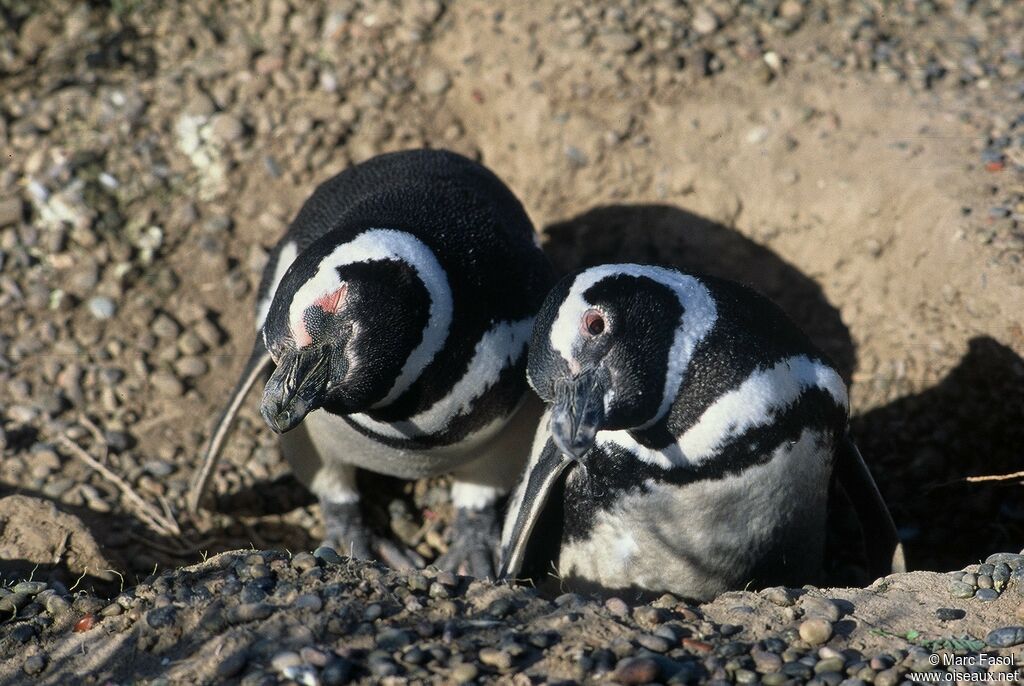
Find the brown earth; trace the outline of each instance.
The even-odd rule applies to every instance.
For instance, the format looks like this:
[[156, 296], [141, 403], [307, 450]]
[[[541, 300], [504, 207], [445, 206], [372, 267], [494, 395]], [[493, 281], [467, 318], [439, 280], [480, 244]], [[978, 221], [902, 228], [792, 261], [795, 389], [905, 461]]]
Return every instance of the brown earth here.
[[[215, 481], [219, 506], [192, 522], [184, 514], [184, 493], [208, 432], [250, 348], [254, 290], [269, 247], [319, 180], [378, 152], [418, 146], [445, 147], [476, 157], [496, 171], [522, 199], [559, 269], [612, 260], [657, 261], [746, 281], [774, 298], [832, 355], [851, 384], [853, 433], [894, 513], [913, 568], [946, 572], [1023, 545], [1022, 479], [966, 480], [1024, 470], [1024, 131], [1019, 127], [1023, 7], [1015, 3], [917, 3], [875, 9], [870, 3], [712, 3], [712, 22], [691, 3], [517, 3], [498, 10], [491, 3], [299, 4], [270, 0], [246, 4], [0, 4], [11, 31], [0, 32], [0, 291], [0, 488], [29, 496], [0, 498], [0, 570], [10, 583], [29, 577], [89, 588], [107, 599], [121, 587], [112, 568], [130, 585], [221, 551], [249, 547], [296, 551], [311, 549], [322, 534], [317, 510], [292, 480], [252, 402], [244, 410]], [[1009, 591], [991, 604], [951, 599], [940, 576], [921, 573], [893, 580], [885, 590], [837, 590], [864, 621], [834, 641], [870, 652], [910, 645], [871, 630], [978, 638], [1009, 620], [1021, 600]], [[442, 483], [403, 484], [370, 477], [375, 519], [432, 558], [443, 549], [448, 516]], [[784, 625], [758, 597], [745, 594], [700, 608], [713, 622], [743, 625], [747, 641]], [[182, 531], [148, 528], [120, 489], [65, 449], [65, 436], [123, 477], [154, 513], [171, 512]], [[70, 635], [58, 621], [31, 640], [32, 649], [66, 656], [97, 634]], [[149, 600], [143, 597], [103, 630], [105, 655], [115, 655]], [[934, 618], [940, 605], [969, 610], [955, 630]], [[105, 658], [100, 673], [125, 680], [130, 663]], [[637, 636], [637, 629], [600, 626], [594, 636]], [[172, 643], [171, 660], [190, 656], [195, 645]], [[180, 681], [201, 673], [185, 663]], [[22, 649], [0, 641], [5, 657]]]

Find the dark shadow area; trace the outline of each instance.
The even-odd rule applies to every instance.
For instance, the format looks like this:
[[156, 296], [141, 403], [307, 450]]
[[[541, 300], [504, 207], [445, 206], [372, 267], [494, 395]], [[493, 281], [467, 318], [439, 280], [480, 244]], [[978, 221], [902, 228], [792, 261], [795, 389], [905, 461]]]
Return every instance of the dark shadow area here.
[[1019, 551], [1024, 543], [1024, 487], [1019, 479], [967, 483], [966, 477], [1014, 473], [1024, 469], [1024, 361], [1014, 351], [988, 336], [972, 339], [967, 353], [945, 379], [929, 390], [897, 400], [852, 419], [852, 434], [875, 473], [880, 488], [901, 531], [911, 568], [951, 570], [982, 559], [994, 552]]
[[673, 267], [686, 272], [716, 276], [748, 285], [775, 301], [831, 358], [847, 382], [856, 364], [855, 347], [837, 309], [829, 303], [816, 282], [766, 248], [724, 225], [670, 205], [646, 204], [642, 205], [613, 205], [596, 208], [571, 219], [548, 226], [545, 249], [557, 269], [562, 272], [609, 262], [636, 262]]
[[[282, 542], [278, 545], [266, 544], [268, 548], [312, 549], [314, 543], [306, 530], [298, 526], [275, 523], [273, 533], [262, 527], [258, 532], [236, 523], [213, 527], [200, 534], [181, 521], [182, 539], [156, 534], [130, 511], [99, 512], [88, 507], [67, 505], [31, 489], [0, 484], [0, 581], [5, 584], [28, 579], [58, 583], [67, 588], [90, 591], [101, 597], [110, 598], [154, 573], [199, 562], [206, 556], [229, 550], [248, 548], [254, 545], [253, 533]], [[7, 496], [21, 496], [28, 500], [10, 501]]]

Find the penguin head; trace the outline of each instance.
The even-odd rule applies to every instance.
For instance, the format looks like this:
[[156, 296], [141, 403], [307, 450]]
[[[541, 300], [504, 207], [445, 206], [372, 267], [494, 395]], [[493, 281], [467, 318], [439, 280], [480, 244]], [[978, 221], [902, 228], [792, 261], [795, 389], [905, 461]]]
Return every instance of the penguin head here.
[[576, 459], [582, 457], [594, 443], [599, 430], [627, 430], [647, 428], [665, 416], [676, 395], [694, 346], [714, 324], [715, 308], [709, 292], [694, 278], [666, 268], [627, 264], [594, 267], [565, 277], [552, 290], [538, 314], [529, 355], [528, 379], [541, 398], [551, 405], [551, 434], [561, 452]]
[[451, 296], [445, 273], [430, 250], [410, 234], [391, 230], [369, 230], [344, 243], [328, 234], [299, 255], [286, 273], [276, 291], [263, 327], [264, 342], [277, 367], [264, 389], [261, 411], [269, 426], [280, 434], [297, 426], [308, 413], [320, 407], [340, 415], [387, 406], [411, 386], [444, 343], [451, 321]]

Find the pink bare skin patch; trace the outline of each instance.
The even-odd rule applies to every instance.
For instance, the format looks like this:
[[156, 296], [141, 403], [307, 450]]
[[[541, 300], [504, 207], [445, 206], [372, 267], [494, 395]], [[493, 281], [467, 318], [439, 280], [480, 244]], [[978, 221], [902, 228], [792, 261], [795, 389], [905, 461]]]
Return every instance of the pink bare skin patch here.
[[[312, 304], [326, 314], [336, 314], [344, 302], [347, 291], [347, 284], [342, 284], [339, 288], [328, 293], [322, 294]], [[313, 341], [306, 324], [305, 317], [303, 317], [293, 324], [292, 331], [295, 343], [298, 348], [303, 348], [311, 345]]]
[[339, 288], [332, 292], [322, 295], [315, 300], [314, 304], [320, 307], [325, 313], [336, 314], [340, 307], [347, 293], [347, 284], [343, 284]]

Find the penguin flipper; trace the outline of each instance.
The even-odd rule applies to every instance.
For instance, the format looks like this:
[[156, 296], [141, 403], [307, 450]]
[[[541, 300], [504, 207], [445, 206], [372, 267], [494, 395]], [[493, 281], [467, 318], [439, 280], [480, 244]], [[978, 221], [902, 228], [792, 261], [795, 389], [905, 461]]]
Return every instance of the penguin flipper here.
[[262, 335], [258, 335], [256, 342], [239, 380], [231, 394], [227, 406], [217, 421], [190, 488], [187, 499], [188, 510], [192, 515], [198, 512], [203, 495], [207, 489], [222, 448], [239, 409], [257, 379], [271, 369], [273, 362], [271, 356], [264, 343]]
[[879, 491], [877, 485], [852, 438], [847, 434], [840, 440], [836, 456], [837, 478], [851, 501], [864, 533], [869, 573], [875, 578], [906, 571], [904, 550], [889, 510]]
[[[559, 452], [550, 439], [544, 446], [537, 460], [532, 462], [528, 468], [507, 513], [501, 549], [498, 579], [536, 575], [538, 565], [543, 566], [543, 560], [557, 560], [561, 536], [557, 525], [560, 518], [556, 514], [550, 526], [537, 529], [537, 525], [553, 506], [561, 507], [560, 477], [573, 462]], [[559, 533], [551, 536], [557, 528]]]

